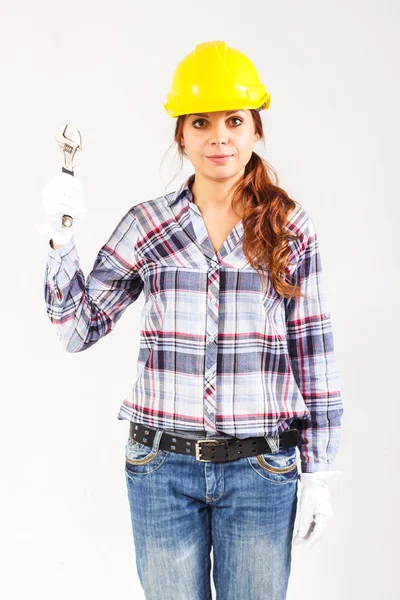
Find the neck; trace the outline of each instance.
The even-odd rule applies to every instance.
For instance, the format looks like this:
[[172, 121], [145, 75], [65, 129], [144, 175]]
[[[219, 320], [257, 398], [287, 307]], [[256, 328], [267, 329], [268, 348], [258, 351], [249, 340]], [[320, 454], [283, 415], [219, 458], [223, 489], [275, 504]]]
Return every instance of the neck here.
[[[191, 190], [195, 204], [197, 205], [202, 214], [215, 213], [226, 215], [231, 215], [235, 214], [231, 207], [232, 197], [237, 186], [243, 177], [243, 173], [239, 173], [232, 178], [219, 180], [207, 178], [196, 172], [194, 183], [191, 186]], [[243, 205], [240, 199], [234, 207], [235, 211], [241, 216], [243, 212]]]

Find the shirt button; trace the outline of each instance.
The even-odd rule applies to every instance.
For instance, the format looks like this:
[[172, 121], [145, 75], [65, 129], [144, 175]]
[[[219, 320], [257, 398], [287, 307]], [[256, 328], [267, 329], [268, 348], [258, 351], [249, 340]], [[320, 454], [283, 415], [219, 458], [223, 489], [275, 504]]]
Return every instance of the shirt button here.
[[213, 298], [212, 297], [211, 302], [214, 306], [215, 305], [217, 301], [215, 300], [217, 299]]
[[324, 315], [327, 319], [328, 318], [330, 317], [330, 313], [329, 312], [325, 312]]
[[208, 341], [211, 342], [214, 340], [215, 336], [211, 335], [208, 335]]

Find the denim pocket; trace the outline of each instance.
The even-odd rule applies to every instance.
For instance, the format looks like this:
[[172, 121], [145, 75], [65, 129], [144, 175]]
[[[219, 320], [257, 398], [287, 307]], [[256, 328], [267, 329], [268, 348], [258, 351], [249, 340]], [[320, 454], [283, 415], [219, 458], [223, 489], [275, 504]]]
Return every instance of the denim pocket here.
[[261, 476], [274, 483], [280, 484], [297, 480], [298, 474], [297, 462], [296, 447], [289, 447], [291, 448], [282, 449], [275, 453], [264, 453], [259, 455], [248, 457], [248, 461], [251, 467]]
[[152, 447], [136, 441], [132, 439], [129, 434], [125, 447], [125, 468], [130, 473], [146, 474], [152, 471], [159, 466], [167, 456], [168, 452], [160, 449], [159, 448], [153, 451]]

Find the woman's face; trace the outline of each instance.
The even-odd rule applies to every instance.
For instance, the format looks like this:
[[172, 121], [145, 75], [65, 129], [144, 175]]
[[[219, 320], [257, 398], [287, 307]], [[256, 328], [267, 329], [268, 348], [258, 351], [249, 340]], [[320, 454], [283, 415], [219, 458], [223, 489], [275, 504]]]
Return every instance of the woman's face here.
[[[183, 126], [181, 142], [189, 159], [192, 163], [196, 171], [200, 171], [204, 176], [214, 178], [228, 178], [243, 170], [252, 156], [254, 142], [260, 137], [255, 131], [255, 127], [250, 110], [240, 110], [231, 111], [220, 111], [187, 115]], [[209, 157], [213, 155], [230, 155], [230, 158], [221, 162], [213, 161]]]

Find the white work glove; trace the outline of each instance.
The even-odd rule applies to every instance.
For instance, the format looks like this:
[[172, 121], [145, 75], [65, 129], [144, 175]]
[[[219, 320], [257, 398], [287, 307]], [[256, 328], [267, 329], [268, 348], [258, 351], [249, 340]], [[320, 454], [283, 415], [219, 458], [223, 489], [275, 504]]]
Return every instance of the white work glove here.
[[328, 525], [329, 520], [333, 515], [329, 488], [328, 483], [337, 480], [342, 473], [341, 471], [320, 471], [309, 473], [300, 473], [299, 478], [302, 484], [302, 490], [300, 494], [299, 511], [299, 529], [293, 541], [293, 546], [302, 546], [306, 553], [321, 537], [323, 532]]
[[[59, 245], [63, 245], [67, 243], [74, 233], [74, 223], [76, 219], [82, 219], [87, 211], [85, 204], [84, 196], [81, 191], [83, 185], [81, 180], [67, 173], [59, 172], [42, 190], [42, 201], [47, 216], [46, 222], [38, 226], [39, 233], [47, 236]], [[69, 228], [62, 225], [62, 215], [70, 215], [73, 219], [73, 224]]]

